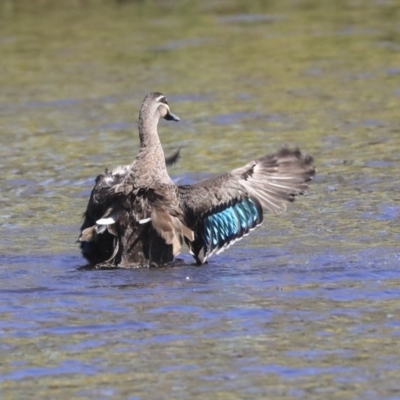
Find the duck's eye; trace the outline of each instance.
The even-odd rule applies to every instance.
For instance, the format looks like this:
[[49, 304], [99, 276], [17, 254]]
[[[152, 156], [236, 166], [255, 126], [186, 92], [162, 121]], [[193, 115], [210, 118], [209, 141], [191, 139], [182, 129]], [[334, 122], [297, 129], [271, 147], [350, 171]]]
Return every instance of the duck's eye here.
[[167, 104], [168, 105], [167, 99], [163, 96], [159, 101], [164, 104]]
[[168, 104], [166, 97], [162, 94], [158, 94], [160, 95], [155, 99], [155, 102], [164, 103], [164, 104]]

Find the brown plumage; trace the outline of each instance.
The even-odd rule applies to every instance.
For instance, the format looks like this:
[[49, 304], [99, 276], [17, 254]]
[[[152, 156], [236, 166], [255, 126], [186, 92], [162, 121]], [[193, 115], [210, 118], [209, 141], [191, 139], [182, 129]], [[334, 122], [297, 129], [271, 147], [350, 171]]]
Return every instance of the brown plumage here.
[[93, 264], [104, 263], [122, 267], [157, 266], [171, 262], [180, 251], [184, 240], [198, 264], [204, 263], [215, 252], [219, 253], [262, 223], [264, 209], [276, 214], [286, 211], [287, 203], [293, 201], [296, 196], [305, 193], [308, 187], [307, 183], [315, 174], [312, 156], [303, 156], [300, 150], [284, 147], [275, 154], [260, 158], [232, 171], [192, 185], [175, 186], [168, 174], [163, 151], [157, 132], [157, 125], [160, 118], [178, 121], [178, 117], [171, 113], [167, 100], [161, 93], [151, 93], [144, 99], [139, 116], [139, 134], [141, 145], [139, 153], [131, 165], [114, 172], [119, 178], [98, 178], [90, 198], [80, 238], [83, 255]]

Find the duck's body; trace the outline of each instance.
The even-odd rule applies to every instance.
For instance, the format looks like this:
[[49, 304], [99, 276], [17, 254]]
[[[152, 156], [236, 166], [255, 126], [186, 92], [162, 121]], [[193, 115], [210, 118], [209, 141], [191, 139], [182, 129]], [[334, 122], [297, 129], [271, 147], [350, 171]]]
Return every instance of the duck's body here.
[[80, 243], [82, 252], [85, 257], [92, 264], [106, 263], [115, 256], [116, 246], [119, 245], [115, 235], [111, 233], [112, 229], [104, 229], [96, 224], [96, 221], [100, 220], [105, 214], [109, 208], [110, 200], [108, 196], [110, 189], [114, 186], [120, 184], [123, 180], [130, 166], [120, 166], [110, 172], [106, 170], [104, 174], [98, 176], [90, 197], [86, 212], [84, 214], [84, 221], [81, 227]]
[[276, 214], [285, 211], [287, 202], [293, 201], [295, 196], [304, 193], [307, 188], [307, 183], [315, 174], [311, 156], [302, 156], [298, 149], [283, 148], [276, 154], [258, 159], [228, 173], [191, 185], [176, 186], [168, 175], [163, 151], [157, 132], [158, 120], [162, 117], [169, 120], [180, 120], [170, 110], [165, 97], [160, 93], [151, 93], [144, 99], [139, 118], [139, 134], [142, 148], [131, 166], [98, 177], [90, 198], [81, 232], [80, 242], [83, 254], [92, 265], [104, 263], [122, 267], [157, 266], [171, 262], [180, 251], [184, 240], [187, 244], [197, 263], [202, 264], [215, 252], [220, 252], [261, 224], [263, 217], [263, 210], [268, 209]]

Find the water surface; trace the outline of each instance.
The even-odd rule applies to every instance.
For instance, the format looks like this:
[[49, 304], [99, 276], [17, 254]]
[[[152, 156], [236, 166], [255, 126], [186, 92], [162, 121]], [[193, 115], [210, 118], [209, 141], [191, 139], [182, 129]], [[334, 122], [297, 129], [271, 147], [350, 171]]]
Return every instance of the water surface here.
[[[26, 0], [0, 2], [0, 165], [2, 169], [0, 227], [0, 393], [4, 399], [42, 398], [125, 399], [174, 399], [331, 398], [396, 399], [400, 397], [399, 228], [399, 164], [400, 52], [399, 9], [395, 2], [342, 2], [294, 1], [267, 2], [223, 1], [125, 2], [75, 1], [72, 5], [46, 0], [34, 5]], [[94, 177], [105, 168], [131, 162], [138, 149], [136, 122], [140, 102], [148, 92], [157, 90], [167, 94], [172, 111], [181, 117], [180, 124], [161, 122], [160, 135], [167, 154], [181, 146], [182, 158], [170, 173], [184, 182], [232, 169], [288, 143], [314, 155], [319, 173], [309, 192], [279, 217], [268, 216], [260, 229], [202, 267], [196, 267], [185, 253], [172, 268], [101, 271], [86, 271], [75, 241]]]

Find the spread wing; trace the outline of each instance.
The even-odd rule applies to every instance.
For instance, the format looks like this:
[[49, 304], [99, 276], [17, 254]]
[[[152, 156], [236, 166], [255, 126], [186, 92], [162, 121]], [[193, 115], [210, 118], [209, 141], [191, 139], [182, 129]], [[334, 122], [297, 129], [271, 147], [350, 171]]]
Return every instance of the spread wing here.
[[222, 175], [202, 181], [193, 185], [179, 186], [181, 206], [184, 211], [187, 226], [195, 232], [195, 240], [188, 243], [191, 251], [198, 263], [204, 263], [213, 253], [222, 251], [260, 225], [263, 219], [263, 210], [268, 210], [275, 214], [280, 214], [286, 210], [288, 202], [294, 201], [295, 196], [304, 194], [308, 187], [307, 182], [312, 179], [315, 174], [312, 157], [308, 155], [303, 156], [299, 149], [290, 149], [285, 147], [275, 154], [263, 157], [250, 162], [244, 166]]

